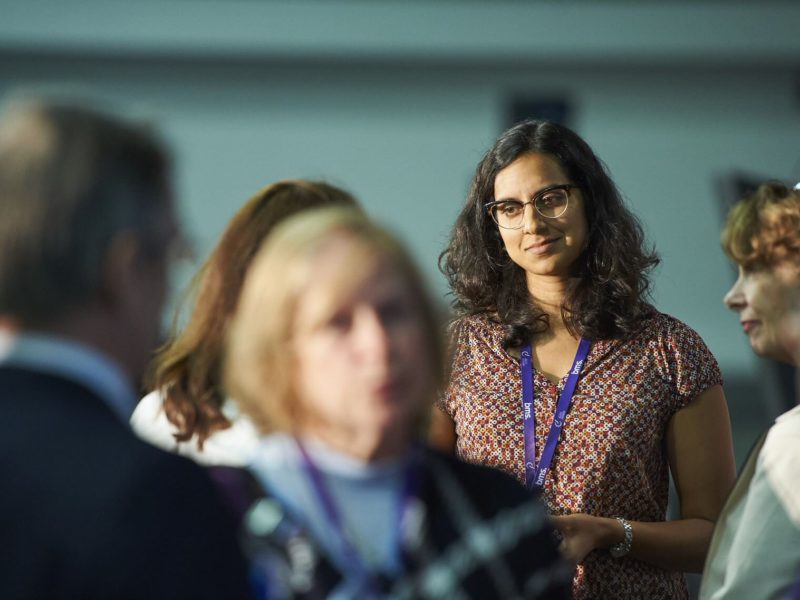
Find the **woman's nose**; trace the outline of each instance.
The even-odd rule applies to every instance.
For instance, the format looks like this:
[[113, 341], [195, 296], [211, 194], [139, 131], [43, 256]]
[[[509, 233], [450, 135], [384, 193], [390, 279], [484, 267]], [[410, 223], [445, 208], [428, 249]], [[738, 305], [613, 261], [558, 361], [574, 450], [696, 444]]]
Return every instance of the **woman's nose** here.
[[532, 202], [523, 205], [523, 233], [533, 233], [546, 227], [544, 219], [535, 208]]
[[372, 359], [384, 359], [388, 357], [391, 343], [390, 335], [378, 311], [366, 308], [358, 312], [356, 323], [357, 326], [356, 333], [357, 346], [362, 353]]
[[723, 301], [729, 309], [737, 312], [741, 311], [746, 305], [746, 299], [743, 290], [743, 275], [740, 271], [738, 278], [734, 284], [724, 297]]

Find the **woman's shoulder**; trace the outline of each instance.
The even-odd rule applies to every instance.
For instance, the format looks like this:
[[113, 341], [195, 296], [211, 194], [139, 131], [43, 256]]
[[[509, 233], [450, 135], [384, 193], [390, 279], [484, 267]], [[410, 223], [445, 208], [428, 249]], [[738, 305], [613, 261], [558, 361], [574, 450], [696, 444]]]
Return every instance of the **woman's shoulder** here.
[[473, 329], [492, 329], [502, 327], [495, 317], [483, 311], [478, 313], [468, 313], [455, 316], [450, 322], [450, 327], [461, 327]]
[[216, 431], [205, 440], [202, 452], [198, 448], [195, 438], [181, 445], [186, 447], [187, 455], [191, 454], [196, 461], [208, 465], [244, 466], [248, 464], [254, 453], [259, 441], [259, 432], [252, 420], [245, 414], [238, 412], [238, 408], [233, 401], [228, 399], [223, 406], [223, 412], [230, 420], [230, 427]]
[[205, 440], [202, 451], [198, 446], [196, 436], [185, 442], [179, 442], [175, 439], [176, 427], [169, 421], [163, 407], [164, 394], [159, 391], [153, 391], [143, 397], [134, 411], [130, 423], [135, 433], [142, 439], [162, 449], [183, 455], [202, 465], [217, 465], [240, 466], [247, 464], [258, 440], [258, 433], [252, 421], [245, 415], [238, 414], [234, 406], [228, 406], [233, 402], [228, 399], [222, 409], [231, 422], [230, 428], [215, 432]]
[[666, 313], [660, 311], [652, 305], [648, 305], [639, 322], [639, 333], [645, 333], [665, 330], [677, 323], [681, 323], [678, 319]]
[[149, 393], [142, 398], [136, 407], [130, 419], [130, 424], [135, 433], [144, 440], [163, 449], [171, 451], [175, 449], [176, 442], [174, 438], [174, 426], [169, 421], [163, 408], [163, 395], [157, 390]]
[[763, 470], [766, 478], [784, 510], [789, 516], [796, 527], [800, 528], [800, 498], [797, 494], [797, 483], [800, 479], [800, 406], [797, 406], [779, 417], [769, 431], [759, 455], [759, 468]]
[[769, 431], [761, 453], [762, 457], [766, 456], [785, 457], [790, 458], [798, 467], [798, 481], [800, 481], [800, 405], [795, 407], [779, 416]]
[[163, 396], [160, 391], [155, 390], [142, 397], [135, 409], [131, 419], [132, 423], [138, 422], [144, 419], [154, 417], [160, 412], [162, 412], [163, 400]]
[[475, 314], [467, 314], [459, 316], [450, 321], [448, 329], [451, 339], [468, 338], [474, 338], [483, 339], [493, 342], [501, 342], [503, 337], [503, 326], [496, 318], [487, 313], [477, 313]]
[[702, 338], [696, 330], [683, 321], [669, 314], [662, 312], [651, 306], [649, 310], [640, 323], [638, 334], [639, 337], [647, 341], [657, 340], [663, 343], [678, 343], [685, 342], [694, 343], [698, 342], [702, 343]]
[[653, 360], [652, 365], [661, 376], [673, 389], [680, 400], [678, 405], [679, 409], [700, 393], [712, 386], [722, 383], [722, 376], [716, 359], [698, 332], [681, 320], [671, 315], [652, 309], [642, 322], [639, 331], [633, 341], [632, 348], [628, 347], [627, 351], [639, 352]]
[[466, 381], [475, 376], [475, 369], [481, 372], [487, 364], [494, 364], [505, 354], [504, 345], [504, 330], [502, 325], [487, 314], [473, 314], [458, 317], [449, 324], [447, 337], [449, 358], [452, 369], [453, 381], [457, 380]]

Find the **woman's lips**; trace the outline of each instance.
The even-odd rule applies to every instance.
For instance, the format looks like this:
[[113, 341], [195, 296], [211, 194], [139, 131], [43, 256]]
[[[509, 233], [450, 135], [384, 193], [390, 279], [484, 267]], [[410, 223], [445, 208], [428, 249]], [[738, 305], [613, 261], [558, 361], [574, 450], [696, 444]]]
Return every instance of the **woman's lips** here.
[[747, 334], [748, 333], [759, 324], [759, 321], [755, 320], [746, 320], [741, 322], [742, 327], [745, 333]]
[[532, 254], [536, 255], [540, 255], [548, 253], [552, 247], [560, 238], [556, 237], [557, 238], [549, 238], [537, 241], [525, 247], [525, 251]]
[[371, 387], [371, 391], [374, 395], [386, 398], [391, 398], [400, 394], [406, 389], [407, 385], [403, 378], [397, 376], [393, 376], [374, 383]]

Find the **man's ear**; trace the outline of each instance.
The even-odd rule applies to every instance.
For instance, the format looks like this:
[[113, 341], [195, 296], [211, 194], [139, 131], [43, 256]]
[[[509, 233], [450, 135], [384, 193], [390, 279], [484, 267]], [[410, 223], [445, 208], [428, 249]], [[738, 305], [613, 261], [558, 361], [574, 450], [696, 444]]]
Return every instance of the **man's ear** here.
[[137, 272], [141, 267], [141, 259], [142, 243], [140, 237], [130, 230], [125, 230], [115, 234], [108, 245], [102, 268], [102, 279], [100, 287], [102, 301], [110, 307], [117, 308], [130, 301], [138, 281]]

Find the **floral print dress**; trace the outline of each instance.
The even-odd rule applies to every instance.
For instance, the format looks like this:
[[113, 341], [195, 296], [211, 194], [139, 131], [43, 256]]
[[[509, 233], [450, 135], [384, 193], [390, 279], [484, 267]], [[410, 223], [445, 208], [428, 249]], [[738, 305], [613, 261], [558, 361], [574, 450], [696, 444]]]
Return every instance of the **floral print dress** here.
[[[665, 521], [669, 484], [666, 433], [671, 417], [705, 390], [722, 382], [717, 362], [697, 333], [675, 318], [654, 311], [631, 340], [594, 341], [581, 374], [541, 498], [554, 516], [580, 512], [603, 517], [623, 517], [632, 521]], [[459, 318], [452, 324], [451, 378], [438, 406], [456, 422], [457, 454], [466, 461], [503, 469], [524, 483], [524, 450], [519, 362], [502, 347], [503, 327], [484, 314]], [[603, 550], [592, 552], [577, 569], [572, 589], [576, 599], [687, 599], [687, 587], [682, 573], [667, 571], [628, 557], [616, 559]], [[537, 461], [553, 419], [555, 406], [566, 377], [556, 385], [534, 369]]]

